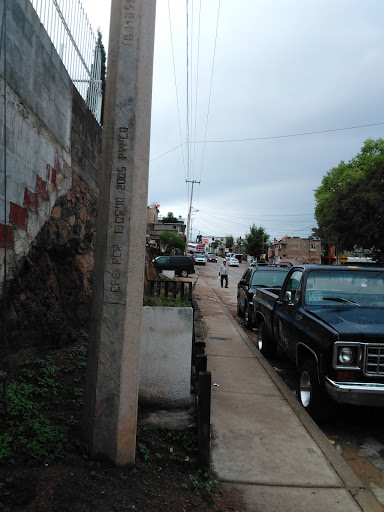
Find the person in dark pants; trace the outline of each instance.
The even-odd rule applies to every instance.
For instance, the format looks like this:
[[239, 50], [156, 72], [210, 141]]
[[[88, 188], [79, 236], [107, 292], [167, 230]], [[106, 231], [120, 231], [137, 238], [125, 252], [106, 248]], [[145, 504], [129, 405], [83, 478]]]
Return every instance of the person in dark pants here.
[[223, 283], [225, 279], [225, 288], [228, 288], [228, 267], [225, 258], [219, 268], [219, 275], [221, 279], [221, 287], [223, 287]]

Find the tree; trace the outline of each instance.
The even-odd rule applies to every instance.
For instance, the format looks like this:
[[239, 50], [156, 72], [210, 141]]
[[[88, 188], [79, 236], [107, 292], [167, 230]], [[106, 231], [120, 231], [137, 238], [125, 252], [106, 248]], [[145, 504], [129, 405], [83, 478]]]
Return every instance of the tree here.
[[171, 231], [165, 231], [158, 237], [164, 249], [164, 252], [168, 254], [174, 249], [178, 249], [183, 250], [185, 249], [186, 243], [184, 239], [179, 235]]
[[234, 244], [234, 239], [232, 235], [228, 235], [226, 238], [226, 247], [231, 249]]
[[257, 227], [254, 223], [250, 228], [250, 232], [245, 235], [245, 241], [243, 241], [247, 254], [258, 257], [265, 252], [270, 243], [270, 238], [263, 227]]
[[173, 212], [168, 212], [167, 216], [163, 218], [163, 223], [171, 223], [178, 222], [178, 220], [175, 216], [174, 218]]
[[219, 242], [216, 240], [214, 241], [212, 241], [211, 246], [214, 250], [215, 249], [219, 246]]
[[372, 256], [380, 262], [384, 260], [384, 200], [384, 139], [368, 139], [358, 154], [348, 163], [341, 161], [339, 165], [326, 173], [321, 184], [315, 191], [315, 215], [318, 225], [317, 233], [325, 240], [329, 237], [337, 241], [339, 249], [352, 250], [356, 247], [372, 250]]
[[241, 251], [241, 247], [244, 245], [244, 241], [240, 235], [236, 240], [236, 245], [239, 246], [239, 247]]

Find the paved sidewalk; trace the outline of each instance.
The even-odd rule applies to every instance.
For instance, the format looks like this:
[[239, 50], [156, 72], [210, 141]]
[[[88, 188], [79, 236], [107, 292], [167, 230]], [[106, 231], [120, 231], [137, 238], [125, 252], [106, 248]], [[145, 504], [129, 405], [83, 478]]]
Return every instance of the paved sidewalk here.
[[194, 291], [202, 313], [202, 321], [205, 335], [208, 369], [212, 374], [212, 402], [211, 411], [212, 445], [211, 458], [215, 474], [221, 482], [239, 491], [247, 507], [243, 512], [383, 512], [381, 507], [371, 493], [367, 490], [301, 406], [291, 392], [269, 365], [200, 274]]

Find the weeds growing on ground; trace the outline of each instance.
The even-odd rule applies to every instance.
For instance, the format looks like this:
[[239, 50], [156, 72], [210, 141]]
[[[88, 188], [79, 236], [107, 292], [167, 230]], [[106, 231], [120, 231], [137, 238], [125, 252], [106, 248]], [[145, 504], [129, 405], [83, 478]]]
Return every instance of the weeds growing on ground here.
[[151, 297], [144, 297], [143, 302], [143, 306], [162, 307], [191, 307], [191, 302], [187, 300], [182, 300], [178, 298], [168, 297], [163, 296], [165, 295], [155, 295]]
[[15, 510], [15, 504], [29, 503], [39, 492], [39, 471], [55, 467], [52, 475], [61, 474], [66, 475], [60, 483], [53, 480], [46, 485], [55, 486], [58, 501], [63, 483], [71, 487], [79, 484], [71, 480], [71, 474], [81, 475], [81, 489], [89, 501], [93, 499], [93, 485], [106, 484], [106, 478], [112, 490], [122, 479], [138, 487], [138, 481], [149, 481], [148, 486], [167, 486], [170, 480], [177, 483], [176, 489], [187, 497], [199, 495], [205, 501], [212, 500], [216, 483], [209, 470], [199, 467], [196, 430], [172, 431], [153, 429], [145, 425], [138, 424], [135, 467], [121, 471], [115, 470], [108, 462], [89, 459], [86, 446], [80, 436], [80, 416], [83, 402], [86, 362], [86, 338], [83, 334], [80, 341], [73, 346], [21, 363], [9, 379], [7, 396], [8, 400], [7, 410], [0, 410], [0, 465], [2, 469], [0, 481], [0, 510]]
[[44, 463], [57, 459], [67, 459], [72, 449], [69, 435], [78, 424], [80, 411], [83, 404], [84, 382], [84, 370], [86, 362], [86, 344], [83, 336], [82, 342], [68, 349], [60, 362], [50, 355], [21, 363], [7, 386], [7, 408], [1, 410], [0, 437], [0, 463]]

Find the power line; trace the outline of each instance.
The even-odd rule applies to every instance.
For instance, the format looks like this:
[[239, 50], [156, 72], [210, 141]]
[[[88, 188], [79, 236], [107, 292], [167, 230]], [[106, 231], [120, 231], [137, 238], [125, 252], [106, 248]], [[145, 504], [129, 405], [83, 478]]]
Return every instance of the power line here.
[[[285, 217], [294, 216], [292, 217], [301, 216], [309, 216], [307, 215], [313, 216], [313, 213], [288, 214], [277, 214], [269, 213], [265, 215], [267, 215], [271, 217]], [[211, 214], [228, 215], [228, 210], [226, 211], [221, 212], [216, 210], [214, 211], [204, 210], [200, 210], [206, 213]], [[231, 219], [232, 217], [245, 218], [254, 218], [254, 214], [243, 216], [245, 215], [240, 215], [232, 214], [231, 212]], [[262, 213], [261, 215], [257, 215], [257, 217], [260, 217], [264, 215]]]
[[[194, 140], [196, 139], [197, 121], [198, 105], [197, 98], [198, 94], [199, 76], [199, 71], [200, 49], [200, 40], [201, 18], [201, 0], [200, 1], [199, 6], [198, 29], [198, 46], [197, 51], [196, 72], [197, 78], [196, 78], [195, 101], [195, 113], [194, 132], [193, 136]], [[194, 144], [193, 157], [193, 176], [194, 172], [196, 157], [196, 144]]]
[[[152, 162], [168, 154], [185, 145], [185, 143], [183, 143], [166, 152], [157, 156], [150, 160], [150, 162]], [[183, 158], [184, 168], [185, 168], [184, 156], [184, 152], [183, 154]]]
[[356, 129], [375, 126], [384, 125], [384, 121], [379, 123], [369, 124], [342, 128], [330, 129], [318, 131], [306, 132], [294, 134], [290, 134], [274, 136], [262, 137], [251, 138], [235, 139], [219, 140], [199, 141], [195, 141], [195, 143], [204, 143], [202, 144], [211, 143], [234, 142], [265, 140], [295, 137], [304, 136], [334, 132]]
[[205, 153], [205, 144], [207, 133], [209, 117], [212, 87], [215, 60], [216, 50], [217, 38], [219, 22], [220, 8], [221, 4], [221, 0], [219, 0], [217, 16], [216, 29], [214, 47], [212, 66], [211, 74], [210, 87], [208, 102], [207, 116], [206, 120], [205, 133], [203, 144], [204, 142], [203, 150], [201, 166], [200, 175], [200, 181], [202, 176], [203, 170], [203, 165]]
[[[176, 148], [163, 154], [162, 156], [180, 147], [182, 148], [182, 152], [183, 166], [186, 180], [187, 178], [185, 167], [185, 163], [183, 147], [181, 127], [180, 114], [178, 94], [176, 76], [175, 62], [173, 41], [172, 26], [170, 10], [169, 0], [168, 1], [168, 8], [169, 20], [170, 34], [172, 54], [173, 67], [174, 77], [175, 89], [177, 108], [178, 120], [180, 139], [181, 144]], [[161, 156], [155, 158], [151, 161], [155, 160]]]
[[[379, 126], [384, 125], [384, 122], [377, 123], [367, 124], [348, 127], [329, 129], [325, 130], [282, 135], [274, 136], [257, 137], [253, 138], [233, 139], [212, 140], [196, 141], [190, 142], [196, 144], [220, 143], [229, 142], [227, 143], [236, 142], [240, 142], [255, 141], [276, 139], [285, 138], [290, 138], [304, 136], [321, 134], [351, 130], [369, 127]], [[151, 160], [152, 161], [162, 157], [169, 153], [174, 151], [180, 147], [186, 144], [186, 141], [180, 145], [175, 147]]]
[[189, 11], [188, 0], [186, 0], [186, 132], [187, 154], [187, 183], [190, 178], [190, 152], [189, 129]]

